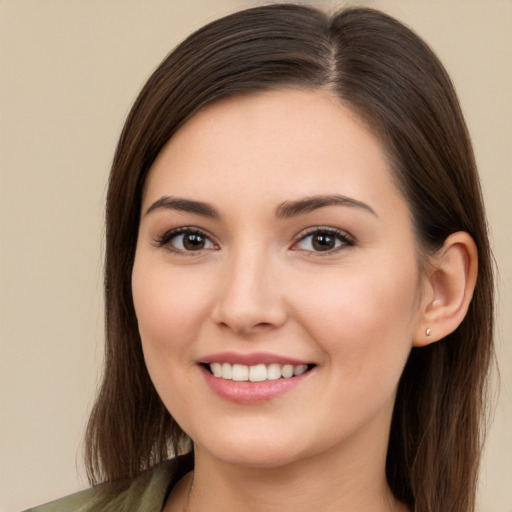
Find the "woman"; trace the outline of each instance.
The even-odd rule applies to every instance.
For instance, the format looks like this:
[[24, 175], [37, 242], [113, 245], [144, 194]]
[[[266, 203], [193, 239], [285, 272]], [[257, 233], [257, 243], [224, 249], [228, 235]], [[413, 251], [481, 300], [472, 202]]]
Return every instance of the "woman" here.
[[388, 16], [370, 9], [348, 9], [332, 17], [314, 9], [291, 5], [276, 5], [243, 11], [214, 22], [192, 35], [167, 57], [145, 85], [128, 118], [114, 159], [107, 200], [106, 303], [107, 329], [106, 372], [87, 432], [87, 459], [91, 483], [102, 485], [35, 510], [156, 510], [173, 511], [231, 510], [474, 511], [485, 381], [492, 352], [493, 281], [484, 212], [470, 141], [453, 88], [439, 61], [417, 36]]

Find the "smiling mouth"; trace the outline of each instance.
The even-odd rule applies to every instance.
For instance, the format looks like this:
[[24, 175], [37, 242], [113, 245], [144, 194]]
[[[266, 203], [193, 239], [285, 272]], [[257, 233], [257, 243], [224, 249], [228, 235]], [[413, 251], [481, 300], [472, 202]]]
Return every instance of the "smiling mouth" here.
[[240, 382], [259, 382], [276, 380], [281, 379], [287, 379], [301, 375], [310, 370], [316, 365], [312, 364], [303, 364], [297, 365], [276, 363], [251, 365], [235, 364], [215, 362], [211, 363], [204, 363], [203, 366], [214, 376], [220, 379], [229, 380]]

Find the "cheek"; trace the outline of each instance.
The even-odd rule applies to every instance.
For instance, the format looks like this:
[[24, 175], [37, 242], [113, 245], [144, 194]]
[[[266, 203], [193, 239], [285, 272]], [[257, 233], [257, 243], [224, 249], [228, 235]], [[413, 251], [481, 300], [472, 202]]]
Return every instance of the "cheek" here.
[[134, 304], [143, 346], [146, 354], [155, 353], [155, 357], [164, 357], [191, 346], [190, 341], [196, 338], [208, 308], [208, 295], [205, 291], [204, 282], [197, 276], [192, 276], [185, 272], [173, 272], [168, 268], [163, 268], [153, 262], [148, 263], [136, 258], [132, 276], [132, 289]]
[[385, 265], [381, 268], [346, 269], [331, 273], [328, 287], [315, 280], [304, 287], [309, 293], [302, 293], [300, 303], [296, 303], [296, 308], [301, 310], [304, 326], [323, 349], [333, 365], [341, 364], [343, 377], [367, 375], [377, 370], [381, 375], [390, 373], [394, 375], [400, 374], [412, 344], [418, 300], [418, 275], [414, 264], [403, 265], [400, 272], [390, 272]]
[[132, 278], [132, 292], [145, 361], [152, 381], [163, 402], [174, 418], [188, 432], [186, 418], [193, 417], [193, 406], [200, 397], [194, 397], [190, 380], [192, 376], [190, 369], [195, 366], [194, 341], [200, 337], [200, 332], [208, 307], [207, 300], [208, 296], [201, 280], [182, 272], [172, 272], [169, 267], [147, 259], [143, 255], [135, 260]]

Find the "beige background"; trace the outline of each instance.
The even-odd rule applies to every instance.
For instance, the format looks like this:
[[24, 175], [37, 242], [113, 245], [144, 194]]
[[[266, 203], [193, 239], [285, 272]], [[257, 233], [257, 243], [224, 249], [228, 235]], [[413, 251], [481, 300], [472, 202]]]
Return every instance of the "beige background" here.
[[[81, 438], [98, 376], [102, 353], [101, 272], [105, 184], [113, 150], [125, 116], [139, 88], [155, 66], [180, 39], [205, 22], [240, 7], [259, 3], [247, 0], [165, 0], [130, 1], [98, 0], [0, 0], [0, 423], [0, 512], [13, 511], [53, 499], [86, 486], [81, 463]], [[512, 2], [508, 0], [387, 1], [359, 2], [379, 7], [402, 19], [428, 40], [441, 57], [456, 83], [474, 142], [481, 172], [500, 275], [500, 305], [498, 323], [498, 352], [501, 369], [501, 393], [489, 439], [482, 476], [481, 507], [482, 512], [512, 512], [512, 266], [512, 206], [511, 106], [512, 76]], [[320, 2], [333, 7], [337, 2]]]

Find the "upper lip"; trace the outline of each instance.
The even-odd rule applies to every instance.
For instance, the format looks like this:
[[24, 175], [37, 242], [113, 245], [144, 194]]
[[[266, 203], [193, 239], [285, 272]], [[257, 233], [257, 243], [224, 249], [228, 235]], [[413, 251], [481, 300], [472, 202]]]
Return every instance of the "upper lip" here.
[[253, 366], [259, 364], [266, 364], [266, 365], [274, 363], [281, 364], [288, 364], [296, 366], [307, 364], [311, 364], [310, 362], [272, 353], [256, 353], [244, 354], [233, 352], [223, 352], [219, 353], [210, 354], [200, 359], [199, 363], [208, 364], [216, 362], [220, 363], [239, 364], [249, 366]]

